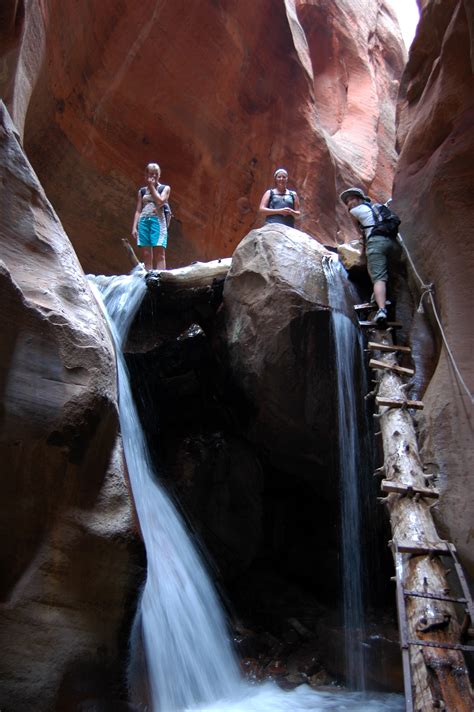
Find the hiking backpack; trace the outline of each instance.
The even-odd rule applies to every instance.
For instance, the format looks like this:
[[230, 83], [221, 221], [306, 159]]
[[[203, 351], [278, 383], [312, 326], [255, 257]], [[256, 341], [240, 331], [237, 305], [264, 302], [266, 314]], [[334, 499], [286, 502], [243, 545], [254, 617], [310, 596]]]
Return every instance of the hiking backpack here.
[[398, 234], [398, 229], [401, 222], [400, 218], [384, 204], [374, 203], [372, 204], [366, 203], [369, 208], [371, 209], [374, 220], [374, 225], [367, 226], [373, 228], [369, 236], [376, 235], [380, 235], [389, 237], [395, 239]]

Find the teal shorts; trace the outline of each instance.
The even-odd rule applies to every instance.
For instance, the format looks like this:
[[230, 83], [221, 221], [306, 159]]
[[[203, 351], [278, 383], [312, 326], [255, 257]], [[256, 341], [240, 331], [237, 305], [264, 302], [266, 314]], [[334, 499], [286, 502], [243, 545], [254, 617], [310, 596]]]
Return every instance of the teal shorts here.
[[155, 247], [158, 245], [160, 234], [160, 226], [158, 218], [152, 215], [152, 216], [140, 218], [138, 225], [138, 236], [137, 245], [140, 247]]
[[366, 251], [368, 271], [372, 282], [381, 281], [387, 282], [389, 278], [389, 274], [394, 264], [400, 259], [401, 253], [401, 247], [396, 239], [379, 235], [373, 235], [367, 240]]

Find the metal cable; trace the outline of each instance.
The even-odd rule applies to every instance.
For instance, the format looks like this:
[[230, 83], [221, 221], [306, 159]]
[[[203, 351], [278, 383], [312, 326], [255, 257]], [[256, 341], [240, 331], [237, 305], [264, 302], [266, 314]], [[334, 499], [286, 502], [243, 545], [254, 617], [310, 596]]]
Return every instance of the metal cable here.
[[418, 308], [418, 312], [423, 310], [423, 298], [428, 295], [433, 311], [437, 323], [441, 334], [442, 339], [453, 367], [456, 375], [460, 384], [465, 391], [472, 405], [474, 402], [474, 398], [469, 389], [458, 367], [455, 359], [446, 337], [434, 300], [433, 295], [434, 287], [433, 283], [425, 283], [418, 272], [409, 251], [404, 242], [402, 235], [398, 232], [398, 240], [406, 254], [411, 267], [420, 284], [422, 291]]

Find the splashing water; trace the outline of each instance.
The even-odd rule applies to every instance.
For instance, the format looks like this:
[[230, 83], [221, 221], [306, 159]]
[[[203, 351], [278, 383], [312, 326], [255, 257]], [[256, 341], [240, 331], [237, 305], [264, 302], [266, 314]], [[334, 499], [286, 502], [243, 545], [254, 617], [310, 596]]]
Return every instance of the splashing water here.
[[130, 325], [146, 290], [143, 275], [139, 273], [131, 277], [113, 278], [108, 286], [98, 283], [110, 320], [110, 326], [116, 342], [121, 428], [124, 448], [133, 495], [147, 554], [147, 578], [141, 600], [142, 633], [147, 664], [149, 684], [154, 710], [179, 710], [201, 702], [231, 696], [240, 686], [239, 668], [228, 637], [224, 618], [219, 601], [202, 563], [172, 503], [155, 479], [152, 465], [130, 389], [126, 366], [121, 351]]
[[146, 291], [143, 275], [136, 273], [129, 276], [107, 278], [101, 277], [89, 278], [100, 294], [107, 311], [109, 325], [116, 347], [121, 428], [124, 448], [134, 500], [147, 553], [147, 578], [141, 600], [141, 633], [144, 644], [151, 702], [150, 710], [157, 712], [314, 712], [321, 710], [386, 711], [395, 712], [404, 709], [402, 697], [395, 695], [362, 695], [338, 690], [317, 692], [304, 685], [290, 692], [284, 692], [272, 683], [257, 686], [246, 683], [241, 679], [237, 662], [230, 643], [221, 606], [203, 565], [176, 510], [156, 479], [132, 397], [122, 349], [130, 326]]
[[361, 370], [363, 348], [362, 337], [349, 318], [341, 312], [341, 297], [347, 290], [342, 269], [337, 263], [327, 259], [324, 264], [328, 287], [329, 302], [333, 309], [332, 314], [337, 380], [338, 427], [341, 504], [342, 572], [343, 604], [345, 647], [345, 666], [347, 683], [352, 689], [365, 690], [364, 630], [362, 532], [361, 506], [367, 470], [363, 462], [364, 453], [362, 445], [365, 439], [359, 430], [359, 405], [364, 394], [358, 393], [355, 385], [359, 380], [356, 369]]

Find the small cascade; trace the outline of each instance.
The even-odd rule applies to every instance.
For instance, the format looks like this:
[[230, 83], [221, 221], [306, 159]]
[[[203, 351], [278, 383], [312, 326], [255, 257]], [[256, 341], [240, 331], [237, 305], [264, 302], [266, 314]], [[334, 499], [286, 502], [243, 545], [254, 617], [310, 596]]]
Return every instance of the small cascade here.
[[344, 306], [341, 302], [347, 290], [347, 283], [339, 264], [329, 260], [324, 263], [327, 280], [329, 301], [333, 309], [332, 318], [337, 379], [339, 464], [340, 472], [342, 573], [344, 631], [345, 639], [345, 664], [347, 684], [351, 689], [365, 690], [365, 666], [363, 641], [365, 636], [364, 605], [364, 575], [362, 521], [362, 504], [367, 486], [367, 470], [368, 454], [365, 445], [366, 439], [360, 428], [360, 404], [366, 391], [361, 393], [360, 375], [363, 371], [363, 346], [362, 337], [350, 319], [339, 310]]
[[126, 365], [122, 353], [122, 348], [132, 321], [146, 291], [143, 275], [139, 273], [131, 276], [105, 279], [99, 277], [96, 282], [109, 316], [109, 323], [116, 346], [121, 428], [124, 448], [133, 495], [147, 554], [147, 578], [141, 598], [141, 622], [150, 689], [154, 712], [169, 712], [235, 695], [241, 683], [238, 665], [229, 640], [222, 608], [200, 558], [176, 510], [156, 478], [131, 393]]
[[136, 273], [130, 276], [114, 277], [90, 277], [91, 283], [103, 305], [116, 348], [121, 429], [125, 454], [134, 500], [147, 553], [147, 576], [135, 625], [141, 626], [140, 636], [144, 644], [150, 700], [150, 712], [308, 712], [349, 709], [362, 712], [400, 712], [404, 709], [403, 698], [394, 694], [365, 694], [337, 689], [316, 692], [305, 684], [287, 693], [271, 682], [255, 685], [243, 681], [228, 637], [223, 610], [198, 554], [177, 512], [156, 478], [131, 394], [127, 369], [122, 351], [128, 331], [147, 289], [142, 274]]

